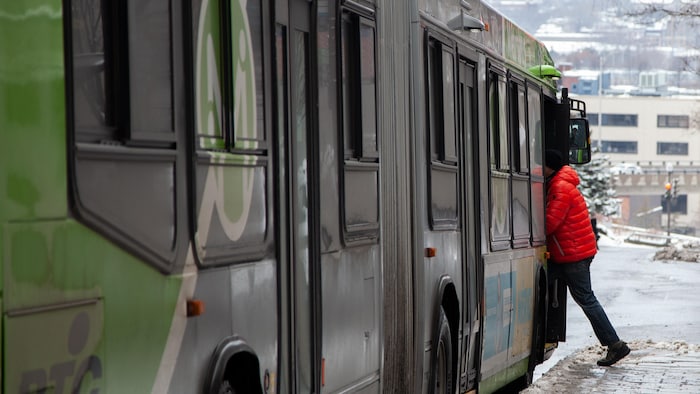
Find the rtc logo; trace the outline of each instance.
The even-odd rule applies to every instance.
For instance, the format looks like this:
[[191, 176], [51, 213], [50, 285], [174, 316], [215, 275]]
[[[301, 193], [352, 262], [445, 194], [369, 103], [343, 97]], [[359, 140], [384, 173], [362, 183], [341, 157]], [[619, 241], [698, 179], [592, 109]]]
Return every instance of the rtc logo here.
[[[57, 394], [63, 393], [67, 384], [70, 388], [69, 392], [74, 393], [81, 392], [82, 383], [102, 378], [102, 363], [99, 357], [90, 355], [81, 361], [78, 357], [85, 347], [89, 336], [90, 326], [90, 320], [87, 312], [80, 312], [75, 317], [71, 325], [68, 338], [67, 349], [71, 359], [53, 364], [47, 369], [41, 368], [23, 372], [20, 387], [20, 393], [45, 393], [50, 390]], [[99, 389], [93, 388], [89, 394], [99, 394]]]

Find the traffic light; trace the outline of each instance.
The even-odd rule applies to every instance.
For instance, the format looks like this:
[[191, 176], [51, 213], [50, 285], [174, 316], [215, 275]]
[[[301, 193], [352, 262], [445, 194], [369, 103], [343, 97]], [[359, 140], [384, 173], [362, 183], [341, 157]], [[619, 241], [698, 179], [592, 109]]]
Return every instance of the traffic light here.
[[678, 188], [678, 179], [676, 178], [677, 179], [673, 179], [672, 192], [672, 198], [677, 198], [679, 186]]
[[671, 197], [672, 189], [672, 184], [669, 182], [668, 181], [665, 185], [665, 190], [664, 197], [665, 199], [669, 199]]

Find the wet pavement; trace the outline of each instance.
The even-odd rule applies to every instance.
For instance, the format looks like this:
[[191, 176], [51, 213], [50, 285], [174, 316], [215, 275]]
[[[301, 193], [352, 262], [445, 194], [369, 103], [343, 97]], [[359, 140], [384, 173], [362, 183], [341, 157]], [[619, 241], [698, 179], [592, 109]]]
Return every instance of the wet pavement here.
[[605, 351], [600, 345], [590, 346], [568, 356], [560, 361], [522, 393], [685, 393], [700, 393], [700, 346], [688, 344], [682, 341], [656, 343], [649, 341], [635, 341], [628, 344], [632, 350], [629, 355], [611, 367], [601, 367], [596, 365], [596, 360], [603, 357]]

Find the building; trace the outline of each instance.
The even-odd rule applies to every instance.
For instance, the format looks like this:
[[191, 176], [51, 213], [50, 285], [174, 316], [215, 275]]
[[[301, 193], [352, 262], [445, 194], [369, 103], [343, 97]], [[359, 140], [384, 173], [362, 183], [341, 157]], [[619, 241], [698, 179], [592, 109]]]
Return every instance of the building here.
[[597, 95], [601, 91], [606, 92], [610, 90], [611, 78], [611, 73], [607, 72], [603, 73], [602, 82], [602, 86], [599, 86], [600, 77], [601, 73], [596, 70], [571, 70], [569, 71], [565, 71], [562, 77], [561, 86], [569, 89], [570, 94], [575, 95]]
[[[700, 97], [664, 96], [660, 97], [640, 96], [579, 96], [587, 105], [587, 117], [590, 123], [592, 144], [608, 157], [611, 167], [622, 169], [614, 178], [616, 192], [622, 203], [620, 221], [625, 224], [649, 228], [670, 229], [685, 233], [700, 233]], [[669, 223], [666, 207], [666, 201], [663, 197], [666, 183], [672, 184], [671, 193], [676, 195], [671, 200], [671, 219]], [[632, 171], [623, 170], [628, 168], [641, 169]]]

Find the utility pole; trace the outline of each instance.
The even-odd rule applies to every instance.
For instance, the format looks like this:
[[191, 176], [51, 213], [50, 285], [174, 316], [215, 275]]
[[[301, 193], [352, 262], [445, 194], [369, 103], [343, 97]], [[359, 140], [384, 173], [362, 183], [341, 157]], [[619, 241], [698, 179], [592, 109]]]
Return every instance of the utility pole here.
[[598, 89], [598, 99], [599, 109], [597, 117], [598, 135], [598, 151], [603, 154], [602, 141], [602, 130], [603, 94], [603, 63], [604, 57], [601, 50], [599, 57], [599, 66]]

